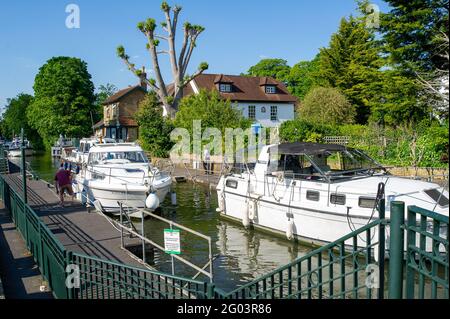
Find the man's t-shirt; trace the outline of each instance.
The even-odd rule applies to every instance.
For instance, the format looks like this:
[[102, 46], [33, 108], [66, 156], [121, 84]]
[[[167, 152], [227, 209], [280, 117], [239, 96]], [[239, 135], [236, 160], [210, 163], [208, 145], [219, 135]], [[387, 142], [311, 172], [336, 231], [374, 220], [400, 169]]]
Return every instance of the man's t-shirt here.
[[64, 170], [65, 169], [61, 169], [56, 173], [55, 178], [55, 179], [60, 187], [71, 184], [70, 175], [70, 171]]

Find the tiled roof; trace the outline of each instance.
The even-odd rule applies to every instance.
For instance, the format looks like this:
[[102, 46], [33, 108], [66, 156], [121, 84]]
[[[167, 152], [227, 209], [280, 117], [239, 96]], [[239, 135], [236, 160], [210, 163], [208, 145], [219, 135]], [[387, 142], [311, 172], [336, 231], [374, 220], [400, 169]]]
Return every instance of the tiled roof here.
[[104, 105], [105, 105], [117, 102], [118, 101], [125, 96], [133, 91], [137, 89], [141, 90], [144, 92], [146, 91], [139, 85], [135, 85], [137, 86], [133, 86], [120, 90], [111, 96], [102, 103]]
[[126, 126], [130, 127], [134, 126], [138, 126], [137, 122], [131, 117], [121, 116], [119, 116], [119, 122], [121, 126]]
[[[232, 101], [267, 102], [286, 102], [295, 103], [299, 100], [289, 93], [285, 85], [281, 82], [269, 77], [253, 77], [229, 75], [205, 74], [201, 74], [193, 80], [198, 89], [218, 90], [216, 85], [219, 83], [232, 83], [232, 92], [228, 93], [220, 92], [221, 96]], [[264, 89], [264, 85], [272, 85], [276, 86], [276, 93], [272, 94], [267, 94]], [[187, 85], [183, 92], [185, 96], [193, 93], [191, 86]], [[222, 78], [225, 82], [216, 81]]]
[[95, 124], [94, 124], [93, 128], [95, 129], [100, 128], [104, 126], [104, 122], [103, 119], [101, 120]]

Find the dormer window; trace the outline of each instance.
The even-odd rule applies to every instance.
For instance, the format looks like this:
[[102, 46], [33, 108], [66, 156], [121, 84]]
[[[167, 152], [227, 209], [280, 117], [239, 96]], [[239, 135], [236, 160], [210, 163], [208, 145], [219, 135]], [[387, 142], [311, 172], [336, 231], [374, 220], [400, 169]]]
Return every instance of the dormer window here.
[[268, 94], [275, 94], [276, 92], [276, 87], [272, 85], [269, 85], [265, 86], [265, 93]]
[[224, 83], [220, 83], [219, 86], [219, 91], [223, 93], [230, 93], [231, 91], [231, 84]]

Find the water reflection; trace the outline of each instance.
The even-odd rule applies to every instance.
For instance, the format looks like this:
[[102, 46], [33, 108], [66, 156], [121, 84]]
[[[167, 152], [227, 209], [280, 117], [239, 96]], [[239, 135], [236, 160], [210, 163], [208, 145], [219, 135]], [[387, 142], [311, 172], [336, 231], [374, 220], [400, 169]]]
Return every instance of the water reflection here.
[[[162, 205], [162, 216], [200, 232], [212, 238], [214, 261], [214, 280], [217, 286], [225, 290], [229, 290], [258, 277], [310, 251], [311, 247], [306, 247], [253, 230], [246, 230], [240, 225], [221, 219], [216, 211], [217, 203], [217, 197], [214, 191], [210, 192], [208, 187], [186, 183], [173, 185], [177, 195], [178, 203], [177, 207], [172, 207], [169, 198]], [[200, 267], [204, 266], [208, 260], [208, 249], [207, 242], [182, 230], [181, 234], [182, 256]], [[145, 220], [146, 235], [159, 244], [163, 246], [163, 228], [168, 225], [154, 219]], [[153, 263], [156, 268], [168, 272], [172, 271], [170, 257], [157, 251]], [[194, 276], [196, 271], [178, 261], [175, 261], [176, 275]], [[208, 279], [203, 274], [199, 279]]]

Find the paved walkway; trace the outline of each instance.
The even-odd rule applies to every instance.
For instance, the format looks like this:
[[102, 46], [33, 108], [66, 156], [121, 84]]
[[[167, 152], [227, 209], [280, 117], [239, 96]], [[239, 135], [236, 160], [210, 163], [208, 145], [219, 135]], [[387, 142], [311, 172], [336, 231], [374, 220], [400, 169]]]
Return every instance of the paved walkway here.
[[[86, 207], [76, 200], [72, 201], [68, 200], [65, 207], [58, 205], [59, 200], [57, 195], [49, 185], [43, 181], [27, 180], [28, 196], [28, 203], [61, 243], [66, 248], [72, 251], [100, 258], [123, 263], [135, 266], [142, 266], [138, 261], [131, 257], [127, 251], [120, 248], [120, 232], [103, 216], [93, 211], [89, 214]], [[20, 174], [15, 173], [3, 176], [10, 186], [20, 194], [22, 193], [22, 180]], [[133, 245], [138, 245], [137, 239], [127, 239], [126, 244]]]
[[[0, 203], [0, 272], [5, 298], [12, 299], [49, 299], [53, 298], [52, 294], [48, 290], [46, 284], [39, 270], [27, 248], [25, 242], [15, 227], [13, 222], [4, 207], [2, 201]], [[1, 297], [1, 286], [0, 288], [0, 299]], [[41, 287], [46, 290], [41, 291]]]

